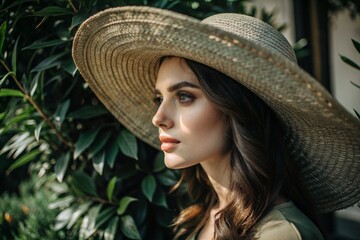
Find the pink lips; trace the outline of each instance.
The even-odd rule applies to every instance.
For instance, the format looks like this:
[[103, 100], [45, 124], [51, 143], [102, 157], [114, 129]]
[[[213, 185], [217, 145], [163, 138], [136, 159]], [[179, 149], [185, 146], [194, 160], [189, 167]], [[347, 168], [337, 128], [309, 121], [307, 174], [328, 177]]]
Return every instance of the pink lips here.
[[159, 137], [161, 142], [162, 142], [161, 146], [161, 150], [166, 151], [168, 151], [175, 147], [179, 142], [180, 144], [180, 141], [176, 139], [169, 137], [165, 136], [161, 136]]

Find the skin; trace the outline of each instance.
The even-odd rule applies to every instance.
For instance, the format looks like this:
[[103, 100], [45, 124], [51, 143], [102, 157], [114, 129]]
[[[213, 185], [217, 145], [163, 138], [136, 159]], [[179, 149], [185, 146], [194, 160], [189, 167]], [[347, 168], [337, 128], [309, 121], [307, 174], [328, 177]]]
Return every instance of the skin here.
[[200, 87], [197, 77], [187, 65], [183, 58], [171, 57], [165, 59], [161, 65], [159, 71], [155, 89], [155, 101], [159, 107], [152, 121], [155, 126], [159, 128], [159, 136], [164, 136], [176, 139], [175, 143], [171, 143], [171, 148], [164, 151], [164, 160], [167, 167], [173, 169], [179, 169], [189, 167], [200, 163], [208, 176], [218, 196], [219, 201], [219, 205], [213, 208], [206, 224], [199, 235], [197, 239], [211, 239], [214, 232], [214, 228], [215, 214], [226, 205], [226, 197], [229, 191], [230, 184], [228, 163], [230, 159], [230, 154], [227, 148], [227, 144], [224, 115], [217, 109], [215, 105], [208, 100]]

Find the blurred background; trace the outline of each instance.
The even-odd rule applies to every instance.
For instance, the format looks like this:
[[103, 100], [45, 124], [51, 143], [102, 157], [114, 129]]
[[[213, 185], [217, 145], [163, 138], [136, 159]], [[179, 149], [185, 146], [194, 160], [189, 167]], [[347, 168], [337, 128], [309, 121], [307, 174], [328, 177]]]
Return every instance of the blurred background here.
[[[299, 65], [325, 86], [343, 106], [356, 116], [360, 109], [360, 5], [358, 0], [186, 0], [40, 0], [0, 0], [0, 205], [0, 240], [11, 239], [172, 239], [169, 225], [180, 206], [190, 200], [183, 193], [187, 186], [180, 187], [180, 192], [168, 194], [171, 188], [179, 178], [179, 172], [166, 169], [163, 163], [161, 154], [136, 138], [113, 118], [97, 99], [77, 72], [71, 57], [71, 44], [77, 28], [86, 18], [99, 11], [110, 7], [130, 5], [146, 5], [169, 9], [201, 19], [216, 13], [225, 12], [245, 13], [262, 19], [281, 31], [294, 47]], [[320, 217], [329, 239], [350, 240], [360, 239], [360, 213], [358, 205]]]

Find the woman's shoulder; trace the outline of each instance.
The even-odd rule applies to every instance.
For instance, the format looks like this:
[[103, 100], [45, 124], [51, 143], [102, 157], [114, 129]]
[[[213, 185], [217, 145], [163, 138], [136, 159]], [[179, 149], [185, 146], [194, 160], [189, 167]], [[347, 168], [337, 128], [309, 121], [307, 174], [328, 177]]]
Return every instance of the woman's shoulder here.
[[304, 240], [323, 239], [322, 234], [314, 223], [304, 214], [291, 202], [287, 202], [275, 206], [261, 219], [257, 226], [257, 230], [256, 232], [255, 239], [262, 240]]

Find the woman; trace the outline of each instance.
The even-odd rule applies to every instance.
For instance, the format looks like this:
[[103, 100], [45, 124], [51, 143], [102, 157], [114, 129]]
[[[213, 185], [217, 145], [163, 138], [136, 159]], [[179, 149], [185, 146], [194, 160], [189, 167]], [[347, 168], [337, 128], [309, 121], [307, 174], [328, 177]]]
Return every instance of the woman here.
[[[189, 182], [189, 190], [196, 204], [182, 211], [174, 223], [176, 238], [219, 239], [323, 239], [316, 224], [315, 211], [327, 212], [349, 206], [360, 200], [359, 182], [360, 123], [333, 99], [319, 84], [296, 65], [296, 58], [290, 45], [282, 35], [268, 25], [253, 18], [237, 14], [221, 14], [210, 17], [201, 22], [183, 15], [163, 10], [145, 7], [125, 7], [106, 10], [92, 17], [81, 26], [74, 40], [73, 57], [81, 73], [102, 102], [126, 127], [142, 140], [164, 151], [166, 167], [185, 170], [182, 179]], [[149, 102], [152, 97], [157, 105], [157, 109]]]
[[[232, 79], [208, 67], [195, 62], [174, 57], [164, 59], [160, 67], [155, 90], [157, 94], [155, 100], [159, 108], [153, 119], [153, 124], [160, 129], [161, 148], [165, 154], [165, 165], [170, 168], [186, 168], [192, 166], [184, 171], [184, 176], [190, 183], [190, 191], [197, 203], [182, 211], [175, 224], [179, 235], [188, 235], [199, 232], [198, 239], [235, 239], [239, 237], [250, 238], [258, 220], [266, 214], [269, 208], [279, 204], [283, 207], [281, 217], [289, 218], [287, 210], [290, 204], [284, 204], [290, 199], [301, 205], [309, 215], [313, 212], [309, 200], [302, 195], [289, 194], [289, 190], [302, 191], [297, 181], [293, 181], [290, 186], [283, 186], [285, 181], [291, 181], [295, 172], [290, 166], [285, 170], [286, 153], [286, 148], [282, 138], [281, 129], [274, 114], [269, 107], [255, 95]], [[312, 227], [302, 233], [304, 239], [320, 239], [321, 234], [309, 220], [305, 220], [305, 224]], [[284, 226], [278, 228], [276, 235], [294, 236], [296, 230], [283, 219], [279, 219]], [[274, 215], [280, 211], [277, 209], [266, 216]], [[305, 218], [302, 214], [297, 213], [297, 219]], [[308, 205], [304, 206], [305, 201]]]
[[[290, 199], [301, 206], [303, 211], [315, 220], [311, 202], [305, 195], [295, 176], [296, 172], [284, 163], [290, 163], [291, 159], [287, 159], [285, 143], [282, 137], [281, 128], [275, 115], [265, 103], [244, 87], [225, 75], [201, 64], [175, 57], [167, 57], [161, 64], [156, 83], [156, 96], [155, 101], [159, 107], [153, 119], [153, 124], [159, 128], [161, 147], [165, 154], [165, 165], [173, 169], [186, 168], [182, 175], [190, 184], [190, 192], [197, 203], [182, 211], [175, 223], [178, 235], [190, 235], [199, 232], [197, 239], [234, 239], [241, 237], [252, 239], [251, 233], [262, 226], [256, 226], [257, 221], [265, 215], [269, 217], [281, 213], [280, 219], [273, 219], [281, 222], [282, 226], [278, 225], [275, 237], [281, 235], [296, 236], [296, 231], [300, 231], [303, 239], [320, 239], [321, 235], [314, 224], [287, 202]], [[291, 218], [289, 211], [297, 215], [296, 220], [302, 219], [308, 228], [299, 230], [288, 224], [282, 217]], [[268, 214], [268, 210], [277, 204], [280, 208]], [[262, 235], [269, 234], [267, 229]]]

